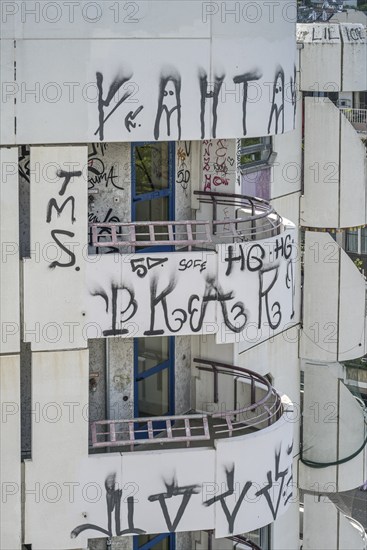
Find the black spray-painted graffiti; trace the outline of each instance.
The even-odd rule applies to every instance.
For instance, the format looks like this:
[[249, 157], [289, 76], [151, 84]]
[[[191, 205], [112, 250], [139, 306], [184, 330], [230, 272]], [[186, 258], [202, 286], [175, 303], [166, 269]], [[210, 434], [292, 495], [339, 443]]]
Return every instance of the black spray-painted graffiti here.
[[[166, 488], [166, 492], [151, 495], [147, 498], [149, 502], [154, 502], [158, 501], [159, 503], [169, 532], [175, 532], [178, 525], [193, 494], [198, 494], [200, 491], [200, 485], [191, 485], [179, 487], [175, 478], [174, 477], [171, 483], [164, 482]], [[177, 496], [182, 496], [182, 499], [174, 520], [172, 521], [169, 513], [166, 501]]]
[[[118, 165], [115, 163], [110, 166], [109, 167], [105, 158], [104, 160], [100, 157], [104, 157], [107, 148], [107, 144], [102, 144], [93, 144], [92, 149], [88, 155], [88, 189], [90, 190], [102, 184], [103, 184], [106, 189], [110, 184], [117, 189], [124, 190], [124, 188], [118, 185], [119, 174], [118, 173]], [[100, 145], [105, 145], [104, 149]]]
[[120, 511], [121, 505], [122, 493], [121, 489], [116, 488], [116, 475], [115, 473], [108, 476], [105, 481], [107, 515], [108, 526], [105, 528], [92, 524], [83, 524], [76, 527], [71, 533], [71, 538], [75, 538], [84, 531], [88, 530], [92, 530], [100, 532], [110, 537], [113, 537], [112, 522], [113, 511], [114, 512], [115, 526], [115, 536], [129, 535], [127, 534], [136, 535], [143, 534], [147, 531], [141, 529], [135, 528], [133, 519], [134, 513], [134, 497], [131, 496], [127, 498], [128, 510], [128, 528], [121, 531], [121, 515]]
[[187, 163], [190, 162], [191, 148], [191, 142], [184, 141], [184, 147], [178, 147], [177, 152], [177, 170], [176, 183], [180, 185], [185, 195], [188, 196], [188, 190], [191, 178], [191, 173], [189, 167]]
[[[291, 483], [293, 478], [291, 469], [287, 468], [281, 471], [280, 468], [280, 462], [281, 450], [275, 452], [275, 473], [270, 470], [267, 473], [267, 485], [256, 493], [256, 496], [263, 496], [265, 497], [274, 520], [275, 521], [277, 517], [280, 505], [283, 498], [283, 505], [286, 505], [292, 496], [292, 488]], [[287, 455], [291, 455], [293, 448], [293, 442], [292, 445], [286, 449]], [[288, 477], [286, 482], [287, 475]]]
[[[129, 333], [128, 329], [122, 329], [117, 327], [124, 323], [125, 323], [131, 319], [135, 315], [138, 308], [137, 302], [135, 298], [135, 293], [133, 289], [127, 286], [122, 285], [112, 284], [111, 287], [111, 299], [108, 298], [107, 292], [103, 289], [99, 289], [91, 293], [94, 296], [100, 297], [104, 300], [106, 307], [106, 313], [111, 312], [111, 322], [112, 326], [111, 329], [102, 331], [104, 336], [112, 336], [125, 335]], [[121, 306], [118, 308], [118, 303]]]
[[[282, 128], [281, 133], [284, 133], [284, 119], [285, 83], [285, 77], [283, 69], [279, 67], [276, 73], [273, 88], [273, 92], [272, 103], [268, 127], [268, 134], [273, 133], [278, 135], [279, 127], [279, 120], [281, 117], [281, 122]], [[274, 132], [272, 131], [272, 124]]]
[[162, 74], [161, 77], [159, 87], [158, 108], [154, 128], [154, 136], [157, 141], [160, 135], [160, 127], [162, 115], [165, 114], [166, 129], [167, 135], [171, 137], [171, 119], [173, 114], [175, 113], [177, 117], [176, 125], [178, 130], [177, 140], [180, 140], [181, 136], [181, 77], [177, 71], [171, 69], [170, 73], [166, 75]]
[[[76, 257], [73, 251], [66, 247], [64, 243], [60, 241], [59, 236], [65, 236], [71, 238], [75, 236], [74, 232], [58, 229], [53, 229], [51, 232], [51, 237], [60, 249], [67, 254], [70, 258], [68, 262], [60, 262], [56, 259], [49, 264], [49, 268], [62, 267], [71, 267], [75, 265], [76, 261]], [[46, 214], [46, 222], [49, 223], [52, 221], [52, 217], [53, 207], [56, 211], [59, 218], [65, 207], [70, 201], [71, 207], [71, 221], [72, 225], [76, 221], [75, 214], [75, 197], [71, 194], [63, 203], [60, 207], [55, 198], [51, 198], [48, 203]], [[59, 196], [63, 196], [72, 178], [76, 178], [82, 175], [82, 171], [72, 171], [70, 172], [59, 169], [56, 174], [58, 177], [64, 180], [59, 191]], [[81, 267], [77, 266], [74, 270], [79, 271]]]
[[243, 95], [242, 110], [243, 136], [247, 135], [247, 111], [248, 89], [248, 83], [250, 82], [259, 80], [262, 76], [262, 73], [257, 70], [252, 72], [248, 72], [241, 75], [235, 77], [233, 80], [235, 84], [243, 84]]
[[[164, 126], [164, 134], [171, 138], [175, 134], [176, 141], [181, 139], [183, 110], [181, 96], [182, 83], [180, 74], [177, 69], [172, 67], [161, 71], [158, 87], [158, 102], [154, 125], [153, 133], [156, 140], [162, 139], [162, 126]], [[104, 99], [103, 94], [103, 72], [96, 72], [96, 79], [98, 94], [98, 109], [99, 125], [94, 135], [99, 135], [100, 142], [104, 140], [104, 128], [107, 121], [123, 103], [129, 104], [128, 100], [134, 93], [134, 88], [131, 80], [133, 73], [129, 72], [125, 74], [116, 77], [110, 86]], [[205, 121], [209, 99], [211, 102], [212, 126], [210, 130], [210, 137], [216, 138], [220, 101], [220, 95], [226, 75], [214, 75], [212, 83], [208, 81], [208, 73], [203, 69], [198, 70], [198, 80], [200, 95], [200, 121], [201, 139], [205, 139], [206, 131]], [[276, 72], [273, 90], [273, 97], [270, 112], [268, 127], [268, 134], [274, 124], [274, 133], [284, 132], [285, 75], [283, 70], [280, 66]], [[261, 69], [257, 68], [251, 71], [234, 76], [232, 80], [234, 84], [242, 86], [242, 118], [243, 136], [247, 135], [248, 96], [249, 84], [260, 80], [263, 75]], [[138, 123], [139, 114], [144, 110], [144, 105], [139, 105], [134, 111], [130, 110], [124, 114], [124, 125], [128, 133], [132, 133], [137, 127], [142, 125]], [[110, 107], [111, 103], [115, 97], [115, 104], [106, 115], [105, 110]], [[128, 82], [131, 87], [124, 87]], [[120, 97], [121, 89], [125, 90]], [[278, 122], [281, 117], [281, 126]]]
[[206, 71], [200, 70], [199, 73], [199, 79], [201, 99], [200, 101], [201, 111], [200, 115], [201, 131], [201, 139], [204, 139], [205, 135], [205, 122], [206, 100], [211, 99], [213, 100], [212, 111], [212, 116], [213, 120], [212, 127], [212, 137], [216, 139], [217, 115], [218, 103], [219, 99], [219, 95], [225, 76], [226, 75], [218, 76], [214, 76], [213, 90], [208, 90], [208, 80]]
[[226, 478], [228, 487], [227, 491], [204, 502], [204, 506], [210, 506], [219, 501], [227, 520], [228, 524], [228, 529], [231, 534], [234, 530], [234, 523], [237, 515], [244, 499], [249, 490], [252, 485], [252, 482], [248, 481], [245, 484], [233, 509], [232, 513], [230, 512], [226, 502], [226, 498], [234, 494], [234, 478], [235, 468], [233, 463], [229, 468], [225, 468]]
[[[255, 493], [255, 497], [264, 497], [274, 520], [276, 520], [281, 506], [286, 507], [292, 496], [292, 464], [291, 466], [293, 443], [286, 450], [287, 462], [288, 466], [280, 470], [281, 448], [275, 451], [274, 463], [274, 471], [270, 469], [266, 474], [266, 482], [258, 484], [250, 480], [238, 480], [235, 484], [235, 467], [234, 463], [224, 468], [228, 489], [220, 494], [202, 502], [203, 507], [209, 507], [219, 502], [227, 520], [229, 533], [233, 534], [235, 530], [235, 520], [252, 485], [263, 487]], [[127, 499], [127, 529], [121, 529], [121, 510], [122, 490], [118, 488], [116, 481], [116, 472], [107, 476], [105, 482], [107, 517], [107, 526], [103, 527], [88, 523], [77, 526], [71, 533], [71, 538], [75, 538], [81, 533], [87, 530], [92, 530], [100, 532], [110, 537], [113, 536], [113, 515], [116, 536], [147, 533], [143, 529], [134, 527], [134, 497], [130, 496]], [[149, 495], [146, 500], [153, 505], [158, 503], [169, 532], [175, 532], [193, 496], [200, 494], [203, 487], [199, 484], [195, 484], [180, 486], [177, 481], [176, 472], [170, 481], [163, 480], [166, 491]], [[236, 493], [236, 502], [231, 512], [226, 498], [233, 496], [238, 485], [243, 488], [238, 496]], [[182, 500], [172, 505], [173, 513], [169, 511], [169, 505], [176, 497]]]

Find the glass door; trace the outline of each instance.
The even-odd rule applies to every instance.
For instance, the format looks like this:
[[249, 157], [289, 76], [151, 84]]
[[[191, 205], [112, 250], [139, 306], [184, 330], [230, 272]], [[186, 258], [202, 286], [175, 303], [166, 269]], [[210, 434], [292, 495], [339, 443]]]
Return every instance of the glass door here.
[[[162, 142], [153, 143], [132, 143], [132, 221], [136, 222], [163, 221], [169, 221], [174, 220], [174, 143]], [[156, 239], [167, 240], [167, 225], [155, 230]], [[149, 240], [149, 230], [137, 227], [138, 240]], [[167, 250], [167, 247], [160, 247], [149, 247], [148, 251]]]
[[[175, 410], [174, 397], [174, 337], [167, 337], [154, 337], [138, 338], [134, 339], [134, 418], [174, 415]], [[141, 425], [136, 425], [136, 430], [140, 430], [136, 435], [137, 438], [147, 437], [146, 424]], [[153, 429], [162, 429], [164, 426], [164, 421], [158, 422], [153, 422]]]

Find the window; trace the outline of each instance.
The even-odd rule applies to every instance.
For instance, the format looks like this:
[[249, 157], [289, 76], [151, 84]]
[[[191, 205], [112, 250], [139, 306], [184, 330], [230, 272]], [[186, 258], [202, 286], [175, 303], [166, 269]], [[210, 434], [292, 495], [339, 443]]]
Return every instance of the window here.
[[267, 165], [269, 158], [271, 154], [271, 137], [260, 137], [258, 138], [247, 138], [241, 139], [240, 156], [240, 168], [243, 169], [254, 166]]
[[167, 533], [168, 534], [150, 535], [142, 535], [134, 537], [134, 543], [133, 550], [175, 550], [175, 535]]
[[[132, 143], [132, 221], [139, 222], [170, 221], [174, 219], [174, 151], [175, 143], [158, 142], [154, 143]], [[145, 227], [137, 227], [137, 240], [150, 240]], [[156, 228], [156, 236], [161, 232], [165, 233], [159, 240], [167, 240], [167, 226], [162, 226], [162, 229]], [[163, 247], [149, 247], [149, 252], [160, 250]], [[143, 247], [137, 250], [142, 251]]]

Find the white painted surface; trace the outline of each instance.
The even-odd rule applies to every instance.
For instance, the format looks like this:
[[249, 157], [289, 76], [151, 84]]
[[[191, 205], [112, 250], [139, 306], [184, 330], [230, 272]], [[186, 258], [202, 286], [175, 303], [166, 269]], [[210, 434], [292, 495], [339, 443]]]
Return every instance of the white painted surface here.
[[355, 91], [359, 90], [363, 91], [367, 89], [367, 73], [364, 69], [367, 63], [367, 54], [366, 31], [364, 24], [345, 23], [340, 25], [340, 29], [343, 42], [342, 59], [342, 67], [343, 71], [342, 78], [342, 89], [346, 91]]
[[297, 24], [297, 38], [304, 46], [300, 53], [300, 60], [301, 74], [300, 89], [303, 91], [325, 92], [337, 91], [341, 89], [341, 49], [342, 45], [339, 28], [339, 24], [319, 23], [312, 24]]
[[[73, 24], [64, 23], [66, 4], [56, 4], [47, 8], [37, 4], [40, 11], [38, 25], [33, 24], [38, 14], [22, 16], [22, 8], [27, 9], [27, 3], [14, 3], [15, 15], [5, 14], [4, 29], [9, 44], [16, 35], [17, 82], [10, 74], [9, 82], [14, 88], [3, 107], [5, 115], [12, 121], [16, 97], [17, 134], [11, 126], [5, 138], [10, 142], [27, 143], [92, 143], [97, 135], [99, 139], [111, 142], [132, 141], [224, 138], [282, 133], [293, 128], [293, 107], [289, 91], [296, 53], [294, 40], [295, 0], [290, 0], [285, 9], [275, 2], [273, 11], [267, 1], [260, 1], [255, 6], [257, 13], [250, 15], [247, 5], [235, 4], [238, 15], [227, 13], [227, 4], [186, 2], [185, 7], [176, 2], [154, 2], [154, 7], [147, 2], [135, 2], [120, 11], [120, 25], [110, 21], [118, 4], [94, 4], [94, 10], [101, 10], [101, 16], [95, 24], [85, 21], [85, 16], [92, 17], [93, 5], [80, 3], [75, 11]], [[109, 88], [116, 78], [122, 78], [118, 98], [128, 95], [118, 107], [117, 95], [106, 101]], [[200, 75], [206, 76], [208, 83], [216, 83], [218, 124], [214, 120], [216, 116], [211, 89], [207, 88]], [[103, 74], [103, 93], [100, 98], [105, 102], [98, 113], [97, 72]], [[105, 123], [104, 135], [98, 133], [99, 117], [106, 118], [116, 105], [118, 110]], [[243, 74], [250, 80], [246, 110], [243, 104]], [[160, 97], [160, 78], [169, 77], [166, 96]], [[123, 21], [137, 7], [136, 24]], [[52, 26], [46, 19], [58, 16], [56, 9], [61, 9], [60, 19]], [[5, 61], [10, 64], [10, 51], [6, 54]], [[15, 31], [12, 26], [20, 19]], [[169, 117], [171, 121], [169, 132], [167, 125]], [[276, 84], [282, 90], [276, 93]]]
[[[217, 334], [217, 341], [221, 343], [240, 342], [243, 350], [297, 323], [299, 319], [298, 301], [296, 297], [296, 269], [293, 264], [296, 254], [296, 240], [293, 229], [289, 228], [279, 236], [258, 242], [232, 245], [217, 245], [217, 251], [174, 253], [158, 253], [130, 255], [104, 255], [87, 264], [87, 311], [86, 322], [97, 327], [100, 336], [140, 337], [144, 336], [198, 334]], [[232, 246], [234, 260], [229, 261], [229, 246]], [[244, 264], [239, 260], [244, 257]]]
[[312, 550], [316, 549], [325, 550], [329, 550], [334, 547], [340, 550], [365, 550], [366, 544], [363, 539], [360, 532], [352, 524], [336, 507], [326, 496], [308, 495], [304, 495], [304, 533], [303, 546], [304, 550]]
[[[24, 261], [24, 340], [32, 343], [32, 349], [63, 349], [87, 346], [81, 330], [85, 320], [83, 297], [85, 281], [85, 266], [87, 255], [87, 147], [39, 147], [31, 149], [31, 258]], [[57, 176], [60, 170], [76, 172], [80, 175], [71, 178], [64, 191], [65, 176]]]
[[340, 292], [339, 315], [338, 346], [338, 361], [344, 361], [350, 359], [354, 359], [363, 355], [366, 343], [365, 324], [365, 319], [366, 313], [365, 309], [366, 299], [366, 282], [363, 276], [346, 253], [340, 249]]
[[[367, 220], [366, 207], [367, 166], [365, 145], [356, 131], [343, 113], [340, 113], [341, 130], [340, 141], [340, 227], [353, 227], [366, 224]], [[352, 193], [351, 190], [351, 181], [352, 183]]]
[[[361, 448], [366, 435], [363, 411], [359, 404], [354, 397], [339, 378], [340, 373], [339, 364], [313, 364], [306, 361], [305, 370], [303, 424], [303, 458], [312, 462], [324, 464], [330, 462], [342, 461], [350, 457]], [[365, 449], [361, 451], [356, 457], [341, 464], [319, 468], [313, 468], [301, 463], [300, 468], [300, 486], [304, 489], [320, 493], [332, 493], [354, 489], [362, 484], [365, 476]]]
[[0, 353], [8, 353], [20, 352], [20, 315], [19, 262], [19, 217], [18, 194], [18, 148], [1, 148], [0, 153], [0, 246], [1, 256], [0, 281], [0, 319], [1, 323], [0, 344]]
[[[293, 427], [286, 417], [277, 422], [283, 424], [282, 428], [283, 438], [280, 443], [273, 426], [256, 433], [231, 440], [218, 440], [217, 447], [216, 480], [223, 492], [228, 489], [229, 473], [234, 468], [234, 481], [237, 493], [227, 497], [225, 501], [230, 514], [233, 515], [234, 507], [238, 506], [238, 513], [234, 519], [234, 533], [246, 532], [272, 522], [285, 511], [293, 495], [292, 472], [293, 441], [292, 437]], [[221, 502], [216, 501], [216, 514], [215, 537], [224, 537], [229, 534], [228, 523]], [[243, 453], [243, 443], [248, 438], [252, 438], [252, 445], [250, 453]], [[272, 440], [273, 452], [269, 452], [269, 445]], [[265, 469], [267, 473], [267, 480], [262, 476]], [[269, 504], [264, 507], [264, 498]], [[237, 463], [236, 457], [242, 457]]]
[[0, 548], [10, 550], [21, 550], [21, 467], [20, 458], [21, 454], [20, 443], [20, 372], [19, 355], [0, 356], [0, 466], [0, 485], [1, 489], [0, 510], [1, 527], [0, 532]]
[[339, 248], [337, 244], [328, 233], [322, 233], [306, 231], [305, 240], [304, 262], [306, 267], [304, 277], [303, 327], [301, 334], [301, 340], [300, 357], [312, 359], [319, 361], [336, 361], [337, 355], [339, 275]]
[[229, 331], [230, 326], [225, 322], [223, 310], [227, 302], [217, 302], [217, 317], [219, 330], [217, 336], [217, 343], [223, 343], [234, 342], [238, 343], [240, 352], [269, 338], [299, 322], [299, 310], [296, 298], [296, 255], [297, 237], [294, 230], [290, 226], [285, 232], [278, 236], [261, 241], [222, 246], [218, 258], [218, 279], [223, 295], [232, 292], [233, 297], [241, 300], [234, 303], [231, 300], [226, 308], [230, 314], [229, 318], [233, 327]]
[[[134, 498], [133, 523], [135, 528], [151, 533], [166, 532], [170, 520], [174, 531], [189, 531], [203, 529], [216, 529], [220, 532], [228, 532], [228, 524], [220, 503], [210, 500], [228, 492], [225, 468], [234, 468], [234, 483], [233, 494], [223, 498], [231, 514], [238, 515], [233, 527], [235, 533], [267, 524], [275, 514], [280, 516], [289, 506], [285, 502], [290, 492], [290, 483], [284, 496], [285, 485], [292, 473], [292, 452], [286, 453], [292, 442], [292, 425], [284, 416], [270, 427], [256, 433], [219, 441], [216, 448], [204, 448], [100, 454], [87, 457], [77, 440], [80, 436], [81, 420], [77, 417], [75, 428], [69, 426], [70, 438], [68, 448], [62, 448], [57, 456], [50, 460], [46, 453], [40, 454], [31, 462], [26, 463], [26, 489], [38, 482], [41, 496], [37, 503], [33, 494], [26, 501], [26, 540], [39, 550], [74, 549], [86, 547], [88, 538], [106, 537], [109, 533], [106, 493], [106, 484], [110, 486], [109, 493], [120, 488], [121, 493], [114, 493], [115, 503], [119, 504], [111, 514], [111, 535], [116, 535], [116, 516], [120, 521], [122, 535], [131, 536], [132, 524], [128, 524], [128, 497]], [[65, 436], [66, 422], [53, 423], [51, 439]], [[235, 500], [248, 480], [251, 485], [252, 502], [248, 499]], [[267, 491], [255, 496], [256, 492], [268, 486], [269, 482], [275, 484], [275, 496], [269, 488], [269, 502], [266, 497]], [[59, 377], [58, 392], [63, 394], [71, 382]], [[36, 354], [38, 367], [37, 382], [41, 384], [40, 358], [51, 354]], [[74, 461], [66, 460], [65, 452], [70, 453], [70, 445], [76, 445]], [[70, 400], [84, 399], [84, 395], [75, 387]], [[43, 420], [37, 431], [50, 431]], [[59, 498], [53, 502], [49, 502], [57, 490]], [[277, 452], [280, 456], [278, 476], [276, 461]], [[56, 397], [56, 390], [51, 390], [50, 400]], [[79, 381], [84, 380], [87, 373], [83, 371]], [[167, 516], [163, 514], [164, 503], [167, 507]], [[58, 534], [57, 539], [53, 536], [56, 528]], [[93, 526], [99, 526], [103, 531], [96, 530]], [[38, 529], [42, 520], [43, 530]], [[52, 371], [56, 375], [55, 362]], [[53, 487], [46, 484], [53, 481]], [[87, 524], [85, 529], [77, 528]], [[162, 494], [161, 498], [152, 496]]]
[[0, 73], [0, 83], [2, 94], [2, 100], [0, 103], [0, 117], [1, 121], [0, 132], [0, 144], [7, 144], [9, 145], [15, 143], [15, 107], [14, 96], [17, 92], [16, 84], [14, 81], [14, 68], [15, 52], [13, 40], [9, 41], [1, 40], [0, 59], [1, 70]]
[[25, 485], [26, 489], [25, 510], [25, 542], [33, 544], [36, 548], [47, 550], [53, 544], [55, 549], [64, 548], [73, 548], [70, 532], [65, 535], [60, 529], [60, 521], [67, 508], [71, 507], [74, 499], [74, 492], [83, 495], [82, 491], [83, 485], [70, 485], [70, 482], [80, 483], [82, 458], [86, 456], [88, 451], [88, 378], [89, 372], [88, 351], [73, 351], [38, 353], [32, 353], [32, 408], [35, 412], [32, 416], [32, 460], [25, 462]]
[[339, 167], [340, 113], [328, 98], [306, 97], [305, 102], [305, 139], [304, 162], [304, 196], [301, 202], [301, 210], [300, 219], [301, 225], [311, 227], [339, 227]]
[[301, 65], [301, 91], [327, 92], [365, 90], [367, 86], [365, 71], [359, 68], [366, 66], [366, 32], [363, 24], [355, 23], [327, 23], [297, 24], [297, 38], [304, 46], [300, 53]]

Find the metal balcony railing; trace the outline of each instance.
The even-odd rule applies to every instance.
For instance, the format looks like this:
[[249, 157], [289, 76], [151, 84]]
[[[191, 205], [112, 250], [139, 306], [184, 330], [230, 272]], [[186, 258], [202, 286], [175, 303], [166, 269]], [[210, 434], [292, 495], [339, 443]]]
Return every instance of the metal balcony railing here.
[[[231, 365], [200, 359], [194, 359], [198, 370], [213, 373], [213, 403], [218, 405], [218, 379], [220, 375], [230, 375], [234, 382], [234, 401], [236, 405], [234, 409], [212, 413], [205, 411], [176, 416], [147, 417], [118, 420], [104, 420], [91, 423], [92, 443], [92, 448], [110, 447], [124, 447], [129, 446], [131, 451], [135, 450], [135, 446], [154, 445], [170, 445], [174, 443], [186, 443], [187, 448], [194, 442], [208, 446], [208, 441], [223, 437], [230, 437], [243, 434], [250, 429], [255, 430], [270, 425], [280, 418], [283, 409], [280, 397], [267, 379], [250, 370]], [[249, 402], [242, 405], [237, 403], [237, 380], [241, 380], [248, 385]]]
[[[279, 234], [282, 228], [282, 219], [268, 202], [262, 199], [237, 194], [204, 192], [197, 191], [195, 194], [201, 204], [210, 206], [212, 220], [165, 221], [110, 223], [93, 223], [89, 224], [91, 235], [91, 245], [97, 248], [110, 247], [120, 248], [164, 246], [186, 247], [191, 251], [193, 246], [209, 246], [219, 242], [239, 242], [249, 240], [255, 240]], [[220, 213], [223, 207], [231, 207], [235, 215], [225, 219], [220, 219]]]
[[342, 108], [339, 109], [343, 114], [349, 120], [356, 130], [356, 131], [364, 134], [367, 133], [367, 109]]

